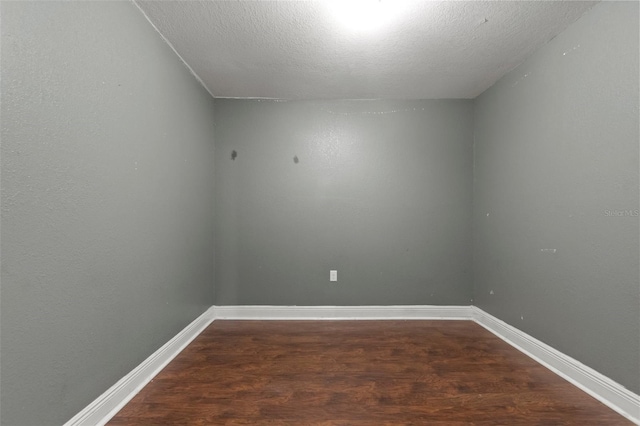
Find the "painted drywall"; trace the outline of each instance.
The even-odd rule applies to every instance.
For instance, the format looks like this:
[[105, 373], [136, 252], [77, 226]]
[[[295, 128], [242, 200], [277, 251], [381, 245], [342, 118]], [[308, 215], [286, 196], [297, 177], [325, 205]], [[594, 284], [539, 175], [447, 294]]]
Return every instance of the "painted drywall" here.
[[640, 391], [640, 289], [639, 266], [639, 63], [638, 2], [602, 2], [476, 100], [474, 200], [474, 270], [475, 304], [481, 308], [610, 377], [636, 393]]
[[63, 424], [213, 304], [213, 100], [131, 2], [1, 2], [2, 189], [1, 388], [1, 425], [50, 425]]
[[[473, 101], [300, 101], [230, 100], [216, 99], [216, 158], [215, 162], [216, 224], [216, 304], [331, 305], [385, 305], [402, 304], [469, 305], [471, 294], [471, 215]], [[338, 270], [338, 283], [328, 281], [331, 269]]]

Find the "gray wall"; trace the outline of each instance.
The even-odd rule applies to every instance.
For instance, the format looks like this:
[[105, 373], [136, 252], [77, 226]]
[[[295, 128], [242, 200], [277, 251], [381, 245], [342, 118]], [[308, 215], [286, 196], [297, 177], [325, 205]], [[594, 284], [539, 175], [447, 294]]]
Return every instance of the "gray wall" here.
[[3, 425], [51, 425], [64, 423], [213, 304], [213, 101], [130, 2], [1, 2], [2, 189], [1, 398]]
[[474, 214], [475, 304], [509, 323], [594, 368], [636, 392], [640, 392], [639, 190], [639, 65], [638, 2], [602, 2], [476, 100]]
[[[471, 214], [473, 102], [467, 101], [301, 101], [220, 100], [216, 101], [216, 304], [336, 305], [448, 304], [469, 306], [471, 295]], [[338, 269], [338, 283], [329, 283], [329, 269]]]

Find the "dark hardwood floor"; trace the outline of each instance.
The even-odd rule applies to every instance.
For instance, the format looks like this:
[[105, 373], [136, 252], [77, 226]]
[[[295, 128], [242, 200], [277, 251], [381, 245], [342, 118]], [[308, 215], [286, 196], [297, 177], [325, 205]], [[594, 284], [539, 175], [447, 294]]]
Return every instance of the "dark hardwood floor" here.
[[215, 321], [111, 420], [110, 425], [251, 425], [255, 424], [298, 425], [626, 425], [630, 422], [471, 321]]

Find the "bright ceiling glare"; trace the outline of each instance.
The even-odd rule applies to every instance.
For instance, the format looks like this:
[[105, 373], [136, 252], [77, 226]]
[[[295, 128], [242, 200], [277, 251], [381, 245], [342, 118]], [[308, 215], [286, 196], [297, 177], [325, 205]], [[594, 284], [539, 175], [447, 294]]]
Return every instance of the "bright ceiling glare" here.
[[406, 4], [406, 1], [396, 0], [335, 0], [327, 2], [335, 19], [344, 27], [349, 30], [358, 33], [370, 33], [379, 30], [387, 25], [397, 17]]

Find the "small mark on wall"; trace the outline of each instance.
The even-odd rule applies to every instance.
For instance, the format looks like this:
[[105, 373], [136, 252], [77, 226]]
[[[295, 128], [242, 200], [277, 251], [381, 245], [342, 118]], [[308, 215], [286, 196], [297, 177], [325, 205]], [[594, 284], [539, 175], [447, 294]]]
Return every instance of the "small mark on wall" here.
[[513, 87], [515, 87], [520, 82], [524, 79], [528, 77], [530, 75], [529, 73], [525, 73], [524, 75], [517, 80], [516, 81], [512, 86]]
[[476, 29], [483, 25], [488, 23], [489, 22], [488, 18], [484, 17], [486, 18], [484, 18], [480, 21], [476, 27]]
[[489, 294], [492, 295], [494, 294], [494, 291], [492, 290], [490, 290]]
[[238, 151], [233, 150], [231, 154], [231, 159], [234, 160], [236, 159], [238, 155], [237, 152]]
[[299, 163], [299, 159], [296, 154], [295, 156], [294, 154], [293, 161], [296, 165], [297, 164]]
[[567, 51], [563, 52], [563, 56], [567, 56], [565, 55], [569, 54], [574, 51], [580, 48], [580, 47], [579, 43], [577, 46], [575, 46]]

